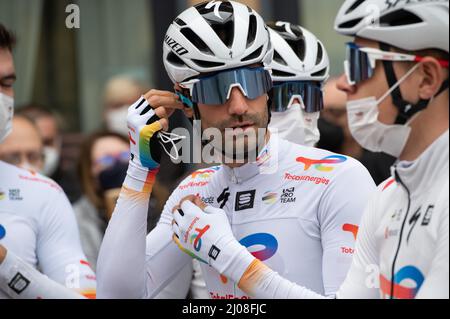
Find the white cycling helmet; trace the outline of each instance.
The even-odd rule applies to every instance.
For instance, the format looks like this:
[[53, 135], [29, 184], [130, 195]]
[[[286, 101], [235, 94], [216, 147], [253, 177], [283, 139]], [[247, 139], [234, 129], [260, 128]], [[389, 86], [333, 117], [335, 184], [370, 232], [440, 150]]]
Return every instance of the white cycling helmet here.
[[273, 51], [268, 30], [261, 16], [248, 6], [234, 1], [210, 1], [188, 8], [177, 17], [170, 26], [165, 37], [163, 58], [165, 67], [169, 76], [174, 83], [181, 83], [202, 74], [237, 68], [258, 63], [262, 63], [267, 69], [272, 59]]
[[439, 49], [449, 53], [449, 0], [346, 0], [340, 9], [335, 21], [335, 30], [343, 35], [356, 36], [384, 43], [409, 51], [417, 51], [425, 49]]
[[324, 81], [328, 79], [329, 75], [329, 58], [326, 50], [322, 43], [314, 34], [302, 27], [288, 22], [278, 21], [274, 23], [269, 23], [269, 30], [274, 51], [274, 57], [271, 65], [272, 71], [272, 77], [274, 82], [297, 81]]

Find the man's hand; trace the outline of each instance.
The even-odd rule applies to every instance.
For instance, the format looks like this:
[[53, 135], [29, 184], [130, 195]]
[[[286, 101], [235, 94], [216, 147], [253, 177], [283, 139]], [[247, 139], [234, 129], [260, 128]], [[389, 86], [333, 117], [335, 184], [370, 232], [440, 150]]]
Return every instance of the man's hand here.
[[[197, 196], [188, 196], [181, 201], [173, 210], [174, 219], [172, 225], [174, 233], [173, 239], [180, 249], [192, 257], [215, 268], [219, 273], [231, 278], [239, 279], [243, 272], [254, 259], [254, 258], [235, 238], [225, 212], [221, 209], [205, 205]], [[240, 269], [237, 276], [236, 269]], [[240, 264], [236, 266], [236, 262]]]
[[7, 251], [5, 247], [0, 244], [0, 266], [6, 257]]
[[127, 122], [129, 130], [130, 148], [132, 156], [131, 161], [138, 166], [151, 170], [158, 168], [161, 155], [161, 149], [156, 140], [156, 133], [161, 130], [167, 130], [169, 125], [168, 118], [173, 112], [165, 108], [164, 105], [177, 105], [177, 101], [178, 97], [173, 95], [167, 96], [170, 92], [157, 91], [152, 90], [128, 108]]
[[169, 117], [174, 113], [175, 109], [185, 109], [184, 105], [179, 101], [179, 97], [176, 94], [166, 91], [151, 90], [143, 96], [128, 109], [127, 122], [129, 130], [129, 134], [131, 158], [126, 180], [124, 184], [132, 189], [146, 192], [150, 191], [155, 178], [156, 173], [159, 168], [162, 151], [162, 147], [157, 139], [157, 133], [162, 130], [167, 131], [169, 126]]

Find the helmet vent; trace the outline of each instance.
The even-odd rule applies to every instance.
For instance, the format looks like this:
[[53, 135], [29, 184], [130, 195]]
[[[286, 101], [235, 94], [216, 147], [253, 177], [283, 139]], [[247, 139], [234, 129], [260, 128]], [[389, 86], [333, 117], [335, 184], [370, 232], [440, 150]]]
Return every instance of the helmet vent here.
[[310, 75], [313, 77], [322, 77], [326, 75], [327, 70], [326, 66], [325, 68], [319, 71], [315, 72]]
[[171, 51], [170, 51], [167, 57], [167, 61], [174, 65], [179, 66], [185, 66], [185, 63], [175, 54]]
[[174, 21], [178, 26], [183, 27], [187, 25], [182, 19], [178, 18], [177, 17]]
[[252, 14], [249, 19], [249, 27], [247, 41], [247, 48], [249, 48], [254, 42], [256, 38], [257, 28], [257, 21], [256, 16]]
[[195, 7], [200, 14], [206, 21], [218, 36], [228, 48], [231, 48], [233, 43], [234, 37], [234, 11], [233, 7], [231, 3], [227, 1], [221, 2], [207, 2], [199, 4]]
[[292, 77], [296, 76], [295, 74], [291, 73], [278, 70], [273, 69], [272, 74], [272, 76], [277, 77]]
[[358, 24], [364, 19], [362, 18], [357, 18], [359, 19], [354, 19], [341, 24], [340, 24], [338, 28], [341, 29], [350, 29], [354, 27]]
[[252, 60], [257, 58], [261, 55], [263, 48], [263, 46], [260, 47], [252, 53], [245, 57], [246, 58], [241, 59], [241, 62], [244, 62]]
[[356, 0], [353, 4], [345, 13], [345, 14], [349, 14], [350, 13], [360, 6], [361, 4], [365, 2], [365, 0]]
[[283, 66], [287, 66], [287, 63], [281, 56], [277, 51], [274, 51], [274, 55], [273, 60], [280, 64], [285, 65]]
[[213, 55], [213, 53], [211, 50], [201, 38], [194, 32], [189, 28], [184, 28], [179, 31], [198, 49], [198, 50], [204, 53], [209, 55]]
[[321, 62], [323, 58], [323, 49], [322, 45], [318, 42], [318, 50], [317, 54], [316, 65], [319, 65]]
[[224, 63], [213, 62], [209, 61], [205, 61], [194, 59], [192, 59], [193, 62], [199, 66], [203, 68], [210, 68], [221, 67], [225, 65]]
[[414, 14], [408, 11], [401, 9], [402, 10], [397, 10], [389, 13], [380, 18], [380, 24], [384, 26], [403, 26], [415, 24], [424, 22], [421, 18]]
[[300, 39], [296, 40], [286, 40], [286, 41], [301, 61], [304, 61], [306, 52], [305, 48], [306, 48], [305, 40], [302, 36]]

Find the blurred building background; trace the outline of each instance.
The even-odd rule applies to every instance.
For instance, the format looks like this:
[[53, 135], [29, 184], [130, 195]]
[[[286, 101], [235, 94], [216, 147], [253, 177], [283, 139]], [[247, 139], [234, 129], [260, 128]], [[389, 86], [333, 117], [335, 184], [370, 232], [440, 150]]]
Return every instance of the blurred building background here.
[[[32, 102], [47, 106], [61, 114], [66, 120], [66, 130], [88, 133], [97, 129], [102, 125], [102, 89], [107, 79], [115, 75], [125, 73], [146, 82], [153, 87], [171, 89], [171, 84], [167, 78], [161, 61], [163, 36], [171, 20], [189, 5], [203, 1], [169, 0], [0, 0], [0, 22], [15, 32], [19, 40], [15, 55], [18, 78], [16, 86], [16, 107]], [[332, 75], [341, 73], [345, 39], [333, 31], [334, 17], [343, 0], [241, 0], [258, 11], [268, 20], [280, 19], [301, 24], [315, 33], [325, 44], [330, 54], [332, 62]], [[70, 29], [66, 28], [66, 19], [70, 13], [65, 10], [71, 4], [77, 4], [80, 10], [80, 29]]]

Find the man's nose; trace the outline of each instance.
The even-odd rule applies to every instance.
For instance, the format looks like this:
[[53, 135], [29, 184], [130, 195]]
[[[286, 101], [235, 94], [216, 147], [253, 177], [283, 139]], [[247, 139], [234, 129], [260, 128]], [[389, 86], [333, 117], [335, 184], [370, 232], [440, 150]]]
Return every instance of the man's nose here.
[[243, 93], [240, 88], [236, 87], [234, 87], [231, 92], [230, 97], [230, 98], [227, 103], [228, 105], [228, 111], [230, 115], [243, 115], [247, 113], [249, 107], [247, 102], [248, 100]]
[[356, 91], [356, 86], [352, 85], [351, 86], [348, 82], [347, 76], [344, 74], [342, 74], [337, 81], [336, 86], [338, 89], [338, 90], [342, 91], [347, 94], [354, 94]]

